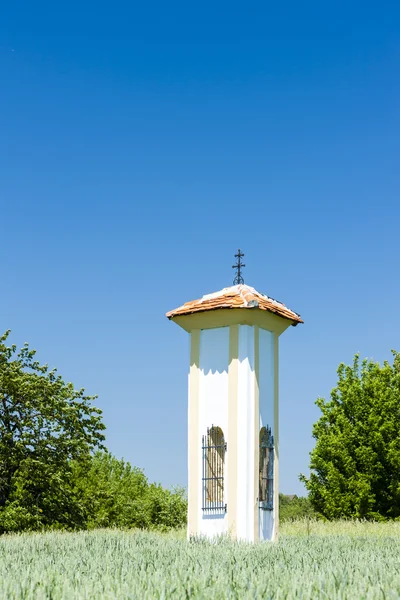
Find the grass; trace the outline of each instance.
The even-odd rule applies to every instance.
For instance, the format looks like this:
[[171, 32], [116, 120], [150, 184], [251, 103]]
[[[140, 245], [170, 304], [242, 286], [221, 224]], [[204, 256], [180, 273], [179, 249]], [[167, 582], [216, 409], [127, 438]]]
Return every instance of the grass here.
[[91, 532], [12, 535], [0, 537], [0, 598], [37, 600], [112, 599], [226, 599], [352, 599], [400, 599], [400, 523], [383, 523], [295, 521], [282, 524], [279, 543], [252, 545], [233, 543], [225, 539], [214, 543], [198, 540], [187, 544], [183, 532], [167, 534], [102, 530]]
[[325, 521], [305, 518], [292, 521], [286, 521], [280, 525], [280, 534], [285, 537], [290, 536], [306, 536], [310, 535], [317, 536], [346, 536], [354, 538], [371, 537], [375, 538], [377, 537], [400, 538], [400, 521], [384, 522], [376, 522], [357, 520]]

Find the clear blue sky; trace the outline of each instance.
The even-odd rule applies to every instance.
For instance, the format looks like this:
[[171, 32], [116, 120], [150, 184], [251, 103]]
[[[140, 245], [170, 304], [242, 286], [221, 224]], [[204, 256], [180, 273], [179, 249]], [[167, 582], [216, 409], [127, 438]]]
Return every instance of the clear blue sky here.
[[311, 428], [319, 413], [313, 403], [318, 395], [327, 396], [335, 382], [338, 362], [350, 362], [355, 352], [381, 361], [390, 357], [390, 348], [400, 349], [399, 217], [400, 158], [400, 5], [396, 2], [255, 2], [251, 3], [75, 2], [3, 2], [0, 24], [0, 72], [1, 330], [12, 328], [12, 342], [32, 344], [41, 360], [57, 367], [64, 377], [100, 396], [110, 451], [145, 469], [146, 476], [167, 485], [186, 484], [187, 335], [164, 317], [166, 310], [232, 283], [232, 256], [239, 245], [246, 252], [245, 282], [282, 301], [302, 315], [306, 325], [289, 329], [281, 339], [281, 491], [302, 494], [298, 473], [308, 471], [308, 453], [312, 447]]

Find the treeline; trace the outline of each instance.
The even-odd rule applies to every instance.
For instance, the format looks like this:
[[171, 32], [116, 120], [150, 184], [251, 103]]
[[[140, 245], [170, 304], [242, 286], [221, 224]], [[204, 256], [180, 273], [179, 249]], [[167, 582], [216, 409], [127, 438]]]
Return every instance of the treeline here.
[[71, 383], [65, 383], [55, 370], [50, 370], [47, 365], [40, 365], [35, 359], [35, 353], [26, 345], [18, 352], [16, 346], [6, 346], [8, 331], [0, 339], [0, 533], [44, 529], [85, 529], [99, 527], [133, 527], [167, 529], [185, 525], [187, 504], [183, 490], [171, 491], [149, 482], [142, 471], [108, 453], [104, 446], [104, 426], [100, 410], [93, 405], [94, 397], [86, 396], [83, 389], [76, 390]]
[[171, 491], [159, 485], [149, 482], [142, 471], [104, 451], [98, 451], [86, 461], [71, 461], [68, 477], [55, 471], [49, 473], [38, 482], [31, 478], [28, 471], [22, 468], [16, 475], [13, 488], [7, 502], [0, 510], [0, 533], [31, 530], [56, 529], [72, 530], [110, 527], [127, 528], [139, 528], [165, 530], [182, 527], [186, 522], [187, 503], [184, 490], [178, 489]]
[[[165, 529], [184, 526], [186, 519], [187, 502], [183, 490], [167, 490], [158, 485], [149, 483], [142, 471], [108, 453], [104, 445], [104, 427], [101, 411], [94, 406], [95, 397], [87, 396], [84, 390], [65, 382], [57, 372], [38, 362], [26, 343], [18, 352], [16, 346], [6, 346], [9, 331], [0, 337], [0, 533], [49, 528], [70, 529], [85, 529], [99, 527], [132, 527]], [[309, 498], [301, 498], [280, 496], [280, 519], [319, 516], [327, 519], [358, 518], [381, 520], [400, 518], [400, 353], [393, 352], [393, 364], [365, 360], [361, 362], [356, 354], [352, 366], [341, 364], [338, 369], [338, 383], [332, 391], [330, 401], [319, 397], [316, 402], [322, 415], [312, 429], [316, 444], [311, 453], [310, 476], [300, 475], [309, 494]]]

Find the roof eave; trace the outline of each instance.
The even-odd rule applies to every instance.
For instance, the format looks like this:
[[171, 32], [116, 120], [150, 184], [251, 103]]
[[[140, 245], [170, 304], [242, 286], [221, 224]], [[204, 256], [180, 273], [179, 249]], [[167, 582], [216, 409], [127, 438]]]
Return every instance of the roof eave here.
[[206, 313], [223, 309], [234, 310], [241, 310], [245, 309], [250, 310], [258, 309], [262, 311], [276, 316], [283, 319], [291, 321], [291, 325], [295, 327], [299, 324], [304, 324], [304, 322], [299, 315], [296, 314], [296, 318], [291, 318], [290, 316], [281, 314], [279, 312], [266, 309], [258, 306], [240, 307], [224, 306], [213, 307], [212, 309], [206, 308], [200, 308], [197, 310], [190, 310], [182, 312], [172, 311], [167, 312], [166, 316], [169, 320], [173, 320], [174, 318], [179, 317], [188, 316], [200, 313]]

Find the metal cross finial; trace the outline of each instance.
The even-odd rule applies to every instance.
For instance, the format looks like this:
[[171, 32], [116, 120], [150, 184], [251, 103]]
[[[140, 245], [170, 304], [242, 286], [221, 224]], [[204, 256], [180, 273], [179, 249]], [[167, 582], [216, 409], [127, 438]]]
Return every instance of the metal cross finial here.
[[246, 265], [241, 262], [241, 258], [245, 256], [243, 252], [242, 254], [240, 249], [238, 249], [238, 253], [234, 255], [236, 259], [237, 257], [237, 264], [236, 264], [231, 267], [237, 270], [233, 283], [235, 285], [244, 284], [244, 280], [241, 273], [241, 269]]

